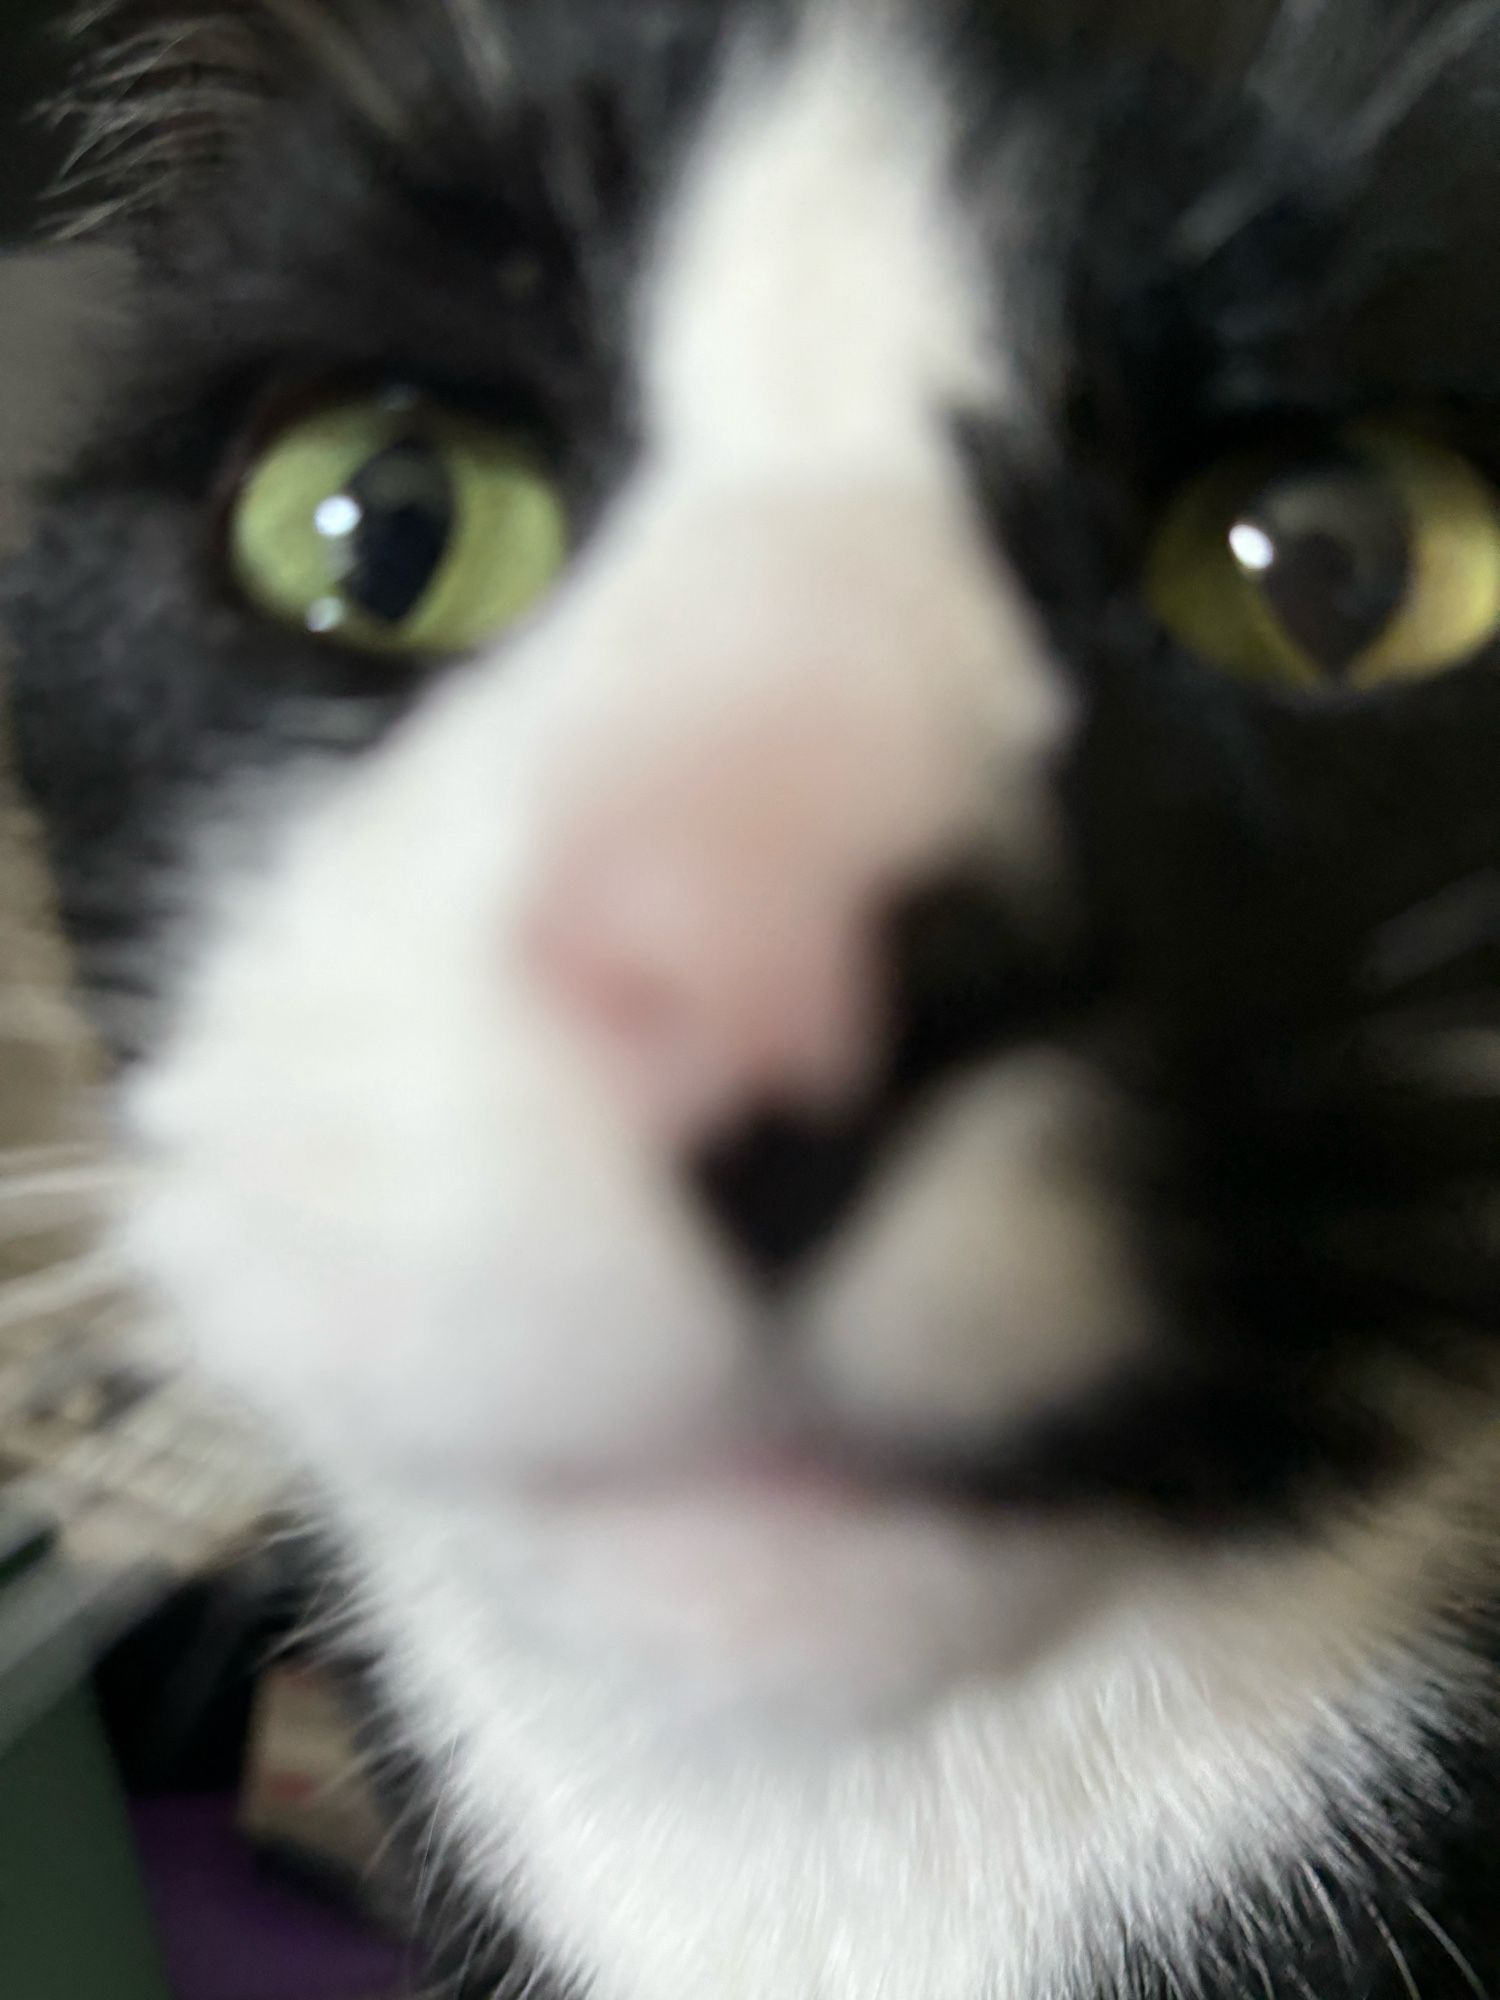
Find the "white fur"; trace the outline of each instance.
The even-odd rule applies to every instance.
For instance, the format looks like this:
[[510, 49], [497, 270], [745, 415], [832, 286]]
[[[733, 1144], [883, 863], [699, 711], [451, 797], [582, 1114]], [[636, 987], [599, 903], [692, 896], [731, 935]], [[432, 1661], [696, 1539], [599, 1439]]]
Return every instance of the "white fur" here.
[[[445, 1785], [444, 1814], [472, 1878], [520, 1911], [545, 1949], [609, 2000], [1027, 2000], [1112, 1987], [1127, 1942], [1191, 1962], [1200, 1924], [1265, 1886], [1271, 1911], [1308, 1923], [1297, 1875], [1309, 1857], [1345, 1877], [1360, 1865], [1347, 1840], [1330, 1836], [1329, 1812], [1345, 1817], [1385, 1861], [1399, 1858], [1399, 1837], [1373, 1806], [1376, 1754], [1402, 1769], [1415, 1792], [1434, 1782], [1421, 1738], [1432, 1694], [1462, 1698], [1462, 1675], [1437, 1642], [1411, 1648], [1413, 1627], [1437, 1628], [1441, 1608], [1474, 1559], [1461, 1523], [1494, 1466], [1463, 1492], [1441, 1483], [1298, 1553], [1209, 1555], [1192, 1564], [1143, 1542], [1096, 1550], [1119, 1586], [1073, 1625], [1048, 1630], [1050, 1648], [881, 1732], [664, 1726], [654, 1700], [623, 1685], [606, 1655], [541, 1649], [510, 1613], [476, 1524], [418, 1508], [370, 1524], [383, 1558], [371, 1575], [370, 1620], [389, 1643], [392, 1683]], [[1250, 1960], [1276, 1944], [1246, 1920]]]
[[1049, 873], [1048, 772], [1072, 722], [1060, 679], [971, 513], [947, 427], [955, 405], [1006, 411], [1002, 311], [943, 193], [943, 98], [907, 42], [835, 8], [790, 57], [745, 57], [682, 174], [640, 300], [645, 457], [593, 547], [528, 634], [432, 693], [410, 725], [292, 825], [258, 887], [230, 886], [176, 1034], [134, 1100], [149, 1175], [127, 1247], [190, 1328], [205, 1367], [274, 1414], [337, 1494], [415, 1732], [451, 1774], [453, 1826], [475, 1871], [507, 1887], [559, 1958], [597, 1975], [602, 2000], [1000, 2000], [1056, 1994], [1131, 1928], [1182, 1929], [1210, 1890], [1318, 1832], [1314, 1776], [1357, 1794], [1365, 1723], [1397, 1754], [1415, 1729], [1402, 1648], [1436, 1591], [1445, 1512], [1416, 1504], [1303, 1553], [1182, 1565], [1138, 1535], [973, 1519], [829, 1476], [797, 1459], [799, 1423], [993, 1433], [1129, 1349], [1146, 1312], [1093, 1138], [1117, 1116], [1085, 1075], [1038, 1061], [998, 1070], [920, 1137], [775, 1328], [681, 1193], [663, 1133], [531, 976], [526, 924], [572, 842], [642, 825], [687, 868], [707, 854], [747, 898], [704, 946], [731, 957], [817, 880], [915, 873], [983, 837], [1019, 880]]
[[645, 294], [644, 377], [649, 421], [666, 454], [696, 459], [711, 452], [719, 476], [741, 481], [772, 476], [815, 484], [898, 473], [944, 484], [951, 478], [945, 420], [955, 414], [997, 410], [1008, 391], [996, 306], [950, 192], [952, 137], [949, 115], [931, 87], [918, 35], [896, 10], [879, 3], [815, 8], [799, 58], [790, 65], [745, 53], [715, 114], [709, 147], [699, 150], [658, 247], [659, 267]]
[[872, 1194], [867, 1228], [833, 1250], [811, 1286], [803, 1323], [810, 1368], [844, 1416], [874, 1430], [984, 1445], [995, 1409], [1013, 1413], [1063, 1400], [1126, 1356], [1143, 1332], [1144, 1291], [1128, 1248], [1128, 1214], [1110, 1187], [1112, 1141], [1123, 1116], [1083, 1066], [1033, 1051], [1007, 1058], [947, 1094], [891, 1163]]

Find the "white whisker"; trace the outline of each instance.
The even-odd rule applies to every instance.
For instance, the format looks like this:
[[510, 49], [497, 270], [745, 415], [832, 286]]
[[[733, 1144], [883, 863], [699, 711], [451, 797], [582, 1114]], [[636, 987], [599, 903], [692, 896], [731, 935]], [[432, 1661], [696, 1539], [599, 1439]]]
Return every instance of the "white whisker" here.
[[[187, 122], [195, 120], [207, 133], [222, 130], [226, 116], [233, 114], [238, 94], [228, 89], [186, 85], [170, 90], [162, 89], [147, 99], [114, 104], [101, 109], [99, 125], [80, 137], [59, 169], [58, 184], [65, 186], [81, 177], [80, 169], [92, 176], [101, 173], [115, 158], [128, 153], [133, 169], [171, 142], [181, 143]], [[148, 138], [170, 120], [173, 129], [153, 145]]]
[[1465, 960], [1500, 937], [1500, 873], [1487, 869], [1456, 881], [1381, 926], [1366, 962], [1367, 979], [1380, 990], [1400, 990], [1435, 972]]
[[1420, 1084], [1472, 1100], [1500, 1097], [1500, 1028], [1438, 1028], [1421, 1032], [1397, 1031], [1383, 1025], [1371, 1030], [1369, 1040], [1388, 1071]]
[[0, 1148], [0, 1187], [20, 1176], [57, 1169], [110, 1164], [108, 1157], [100, 1152], [98, 1146], [80, 1140], [58, 1140], [49, 1142]]
[[1394, 1935], [1373, 1903], [1366, 1903], [1367, 1912], [1382, 1939], [1410, 2000], [1421, 2000], [1420, 1991], [1409, 1964]]
[[465, 55], [468, 66], [486, 95], [493, 99], [499, 96], [508, 80], [511, 69], [510, 55], [496, 13], [478, 0], [445, 0], [446, 10]]
[[1407, 123], [1440, 83], [1497, 27], [1492, 0], [1471, 0], [1469, 5], [1434, 23], [1419, 36], [1399, 64], [1381, 77], [1379, 86], [1362, 113], [1351, 125], [1344, 146], [1347, 155], [1355, 160], [1375, 151]]
[[[67, 241], [161, 200], [185, 173], [223, 157], [245, 105], [265, 88], [265, 51], [240, 14], [228, 8], [208, 13], [182, 6], [156, 24], [111, 40], [84, 70], [73, 90], [48, 108], [54, 123], [78, 125], [78, 135], [53, 189], [54, 201], [71, 202], [98, 187], [104, 196], [91, 208], [68, 218], [57, 233]], [[95, 42], [108, 35], [111, 22], [129, 10], [122, 0], [107, 0], [74, 16], [73, 36]]]
[[12, 1280], [0, 1287], [0, 1334], [41, 1321], [50, 1320], [111, 1297], [123, 1288], [127, 1275], [119, 1260], [107, 1252], [91, 1251], [40, 1273]]
[[[1378, 55], [1366, 57], [1360, 73], [1366, 95], [1362, 106], [1351, 102], [1330, 143], [1330, 164], [1356, 165], [1397, 135], [1440, 85], [1497, 28], [1492, 0], [1472, 0], [1407, 38], [1405, 48], [1389, 33]], [[1346, 101], [1356, 73], [1350, 69], [1343, 15], [1326, 0], [1284, 0], [1270, 12], [1265, 40], [1247, 78], [1248, 90], [1286, 115], [1289, 107], [1317, 105], [1343, 76], [1351, 81], [1338, 86]], [[1175, 251], [1193, 263], [1206, 263], [1288, 191], [1279, 170], [1255, 160], [1241, 179], [1213, 187], [1190, 206], [1173, 237]]]
[[114, 1164], [101, 1161], [90, 1165], [64, 1166], [25, 1175], [9, 1174], [0, 1168], [0, 1204], [42, 1196], [72, 1196], [116, 1188], [129, 1177], [131, 1170], [125, 1162]]
[[108, 1210], [124, 1182], [124, 1176], [81, 1167], [13, 1178], [0, 1176], [0, 1244], [11, 1244], [73, 1224], [97, 1223]]
[[405, 137], [410, 123], [399, 97], [388, 85], [360, 47], [352, 31], [320, 0], [256, 0], [256, 4], [344, 93], [347, 101], [373, 128], [394, 141]]
[[195, 30], [185, 24], [175, 28], [143, 30], [114, 45], [110, 55], [90, 67], [85, 86], [92, 99], [106, 100], [111, 109], [116, 95], [149, 80], [157, 71], [170, 66], [174, 56], [192, 46]]
[[1450, 1935], [1417, 1898], [1408, 1894], [1407, 1903], [1411, 1913], [1430, 1933], [1479, 2000], [1490, 2000], [1490, 1989], [1461, 1952]]

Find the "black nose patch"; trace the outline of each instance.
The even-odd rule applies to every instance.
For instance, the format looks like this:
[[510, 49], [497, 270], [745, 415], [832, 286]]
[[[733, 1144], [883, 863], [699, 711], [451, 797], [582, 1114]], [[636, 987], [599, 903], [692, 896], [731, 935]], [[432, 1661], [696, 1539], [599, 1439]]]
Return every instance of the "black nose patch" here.
[[1013, 1047], [1057, 1035], [1087, 1002], [1093, 983], [1078, 941], [1037, 937], [1003, 887], [976, 870], [950, 875], [901, 900], [886, 922], [884, 947], [891, 978], [893, 1032], [880, 1082], [865, 1102], [834, 1122], [771, 1114], [750, 1120], [693, 1164], [693, 1182], [718, 1227], [755, 1275], [771, 1287], [785, 1281], [839, 1230], [915, 1114], [936, 1088]]

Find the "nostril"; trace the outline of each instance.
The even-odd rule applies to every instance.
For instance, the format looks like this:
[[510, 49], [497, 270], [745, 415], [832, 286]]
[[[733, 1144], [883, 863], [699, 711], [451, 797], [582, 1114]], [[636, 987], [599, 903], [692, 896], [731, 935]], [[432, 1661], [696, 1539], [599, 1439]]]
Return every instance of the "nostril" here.
[[772, 1285], [786, 1278], [815, 1249], [833, 1235], [863, 1193], [880, 1155], [877, 1115], [873, 1112], [824, 1126], [765, 1116], [701, 1156], [694, 1175], [696, 1188], [714, 1222], [757, 1277]]
[[870, 1184], [934, 1091], [1023, 1043], [1065, 1036], [1088, 1010], [1097, 992], [1097, 973], [1056, 910], [1047, 937], [1023, 919], [1007, 889], [978, 872], [951, 874], [895, 904], [881, 934], [894, 1002], [883, 1060], [871, 1068], [859, 1107], [832, 1121], [760, 1116], [696, 1158], [694, 1184], [718, 1228], [760, 1278], [772, 1284], [786, 1280], [853, 1215]]

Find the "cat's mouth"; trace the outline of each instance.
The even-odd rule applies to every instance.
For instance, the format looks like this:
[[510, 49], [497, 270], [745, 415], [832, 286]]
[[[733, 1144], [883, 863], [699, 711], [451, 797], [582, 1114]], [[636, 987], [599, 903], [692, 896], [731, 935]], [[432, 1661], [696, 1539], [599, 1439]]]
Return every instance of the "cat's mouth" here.
[[941, 1688], [976, 1673], [1022, 1673], [1131, 1566], [1121, 1555], [1120, 1532], [1093, 1518], [1025, 1506], [956, 1453], [868, 1443], [824, 1432], [644, 1466], [550, 1477], [529, 1492], [526, 1543], [566, 1637], [581, 1619], [591, 1633], [606, 1632], [617, 1660], [646, 1668], [646, 1682], [679, 1713], [762, 1700], [784, 1719], [897, 1718]]
[[808, 1509], [842, 1509], [903, 1504], [961, 1509], [987, 1507], [995, 1502], [979, 1476], [934, 1454], [902, 1452], [826, 1437], [820, 1440], [731, 1448], [719, 1454], [683, 1457], [634, 1469], [617, 1466], [550, 1474], [533, 1482], [530, 1490], [544, 1501], [567, 1506], [651, 1503], [694, 1495], [711, 1496], [721, 1503]]
[[801, 1513], [910, 1510], [984, 1522], [1000, 1517], [1021, 1518], [1056, 1509], [1064, 1497], [1047, 1473], [1055, 1433], [1065, 1421], [1061, 1415], [962, 1439], [862, 1435], [852, 1428], [809, 1420], [778, 1427], [768, 1436], [723, 1442], [717, 1448], [661, 1452], [645, 1462], [571, 1466], [534, 1475], [527, 1483], [527, 1494], [544, 1504], [573, 1508], [693, 1503]]

